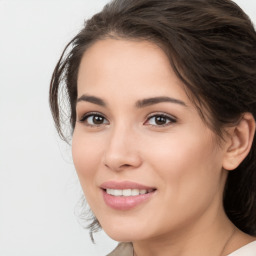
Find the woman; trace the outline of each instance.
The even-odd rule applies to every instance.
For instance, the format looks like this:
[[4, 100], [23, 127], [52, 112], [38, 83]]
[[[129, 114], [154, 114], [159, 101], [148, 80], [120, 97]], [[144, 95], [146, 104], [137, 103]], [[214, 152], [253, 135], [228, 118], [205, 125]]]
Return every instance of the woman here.
[[256, 169], [255, 140], [256, 94], [256, 33], [249, 19], [237, 5], [229, 0], [115, 0], [86, 22], [80, 33], [69, 43], [56, 67], [52, 78], [50, 92], [50, 104], [57, 129], [63, 138], [60, 91], [65, 90], [70, 110], [69, 117], [72, 133], [72, 149], [74, 164], [87, 201], [95, 217], [90, 226], [92, 233], [101, 227], [109, 236], [120, 243], [110, 255], [140, 256], [145, 255], [180, 255], [210, 255], [214, 256], [231, 255], [256, 255]]

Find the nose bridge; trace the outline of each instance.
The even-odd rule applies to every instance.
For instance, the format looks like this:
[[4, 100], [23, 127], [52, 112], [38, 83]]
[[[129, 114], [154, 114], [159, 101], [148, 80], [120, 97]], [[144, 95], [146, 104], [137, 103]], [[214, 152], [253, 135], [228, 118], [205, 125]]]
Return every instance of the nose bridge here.
[[127, 125], [124, 121], [117, 122], [117, 124], [110, 128], [108, 142], [105, 149], [104, 160], [104, 164], [109, 168], [113, 170], [120, 170], [129, 167], [138, 167], [141, 162], [138, 150], [136, 147], [136, 131], [132, 127]]

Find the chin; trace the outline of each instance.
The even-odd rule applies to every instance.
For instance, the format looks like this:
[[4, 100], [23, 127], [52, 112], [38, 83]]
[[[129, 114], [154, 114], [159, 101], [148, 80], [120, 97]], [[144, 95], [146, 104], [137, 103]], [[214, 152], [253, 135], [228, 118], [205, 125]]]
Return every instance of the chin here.
[[146, 227], [142, 227], [136, 223], [133, 222], [131, 225], [131, 222], [127, 220], [126, 223], [122, 223], [122, 224], [117, 222], [113, 224], [113, 223], [108, 222], [105, 226], [103, 222], [102, 227], [105, 233], [112, 239], [119, 242], [128, 242], [146, 239], [144, 230], [148, 230], [147, 229]]
[[129, 231], [112, 231], [108, 232], [104, 230], [107, 235], [112, 239], [118, 242], [131, 242], [143, 240], [146, 238], [142, 236], [141, 235], [136, 233], [137, 232]]

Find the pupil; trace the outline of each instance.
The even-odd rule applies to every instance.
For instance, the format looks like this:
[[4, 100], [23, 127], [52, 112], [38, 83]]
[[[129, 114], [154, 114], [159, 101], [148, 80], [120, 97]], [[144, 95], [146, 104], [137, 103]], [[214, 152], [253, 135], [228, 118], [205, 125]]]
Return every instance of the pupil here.
[[93, 119], [94, 124], [102, 124], [103, 122], [103, 118], [99, 116], [94, 116]]
[[157, 117], [156, 118], [156, 124], [161, 125], [165, 124], [166, 122], [166, 118], [164, 117], [159, 116]]

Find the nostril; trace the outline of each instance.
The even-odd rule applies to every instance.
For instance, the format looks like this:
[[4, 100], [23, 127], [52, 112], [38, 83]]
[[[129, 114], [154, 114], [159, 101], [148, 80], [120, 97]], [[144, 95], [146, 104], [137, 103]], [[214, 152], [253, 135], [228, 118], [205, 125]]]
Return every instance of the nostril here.
[[125, 164], [120, 167], [130, 167], [132, 165], [126, 164]]

